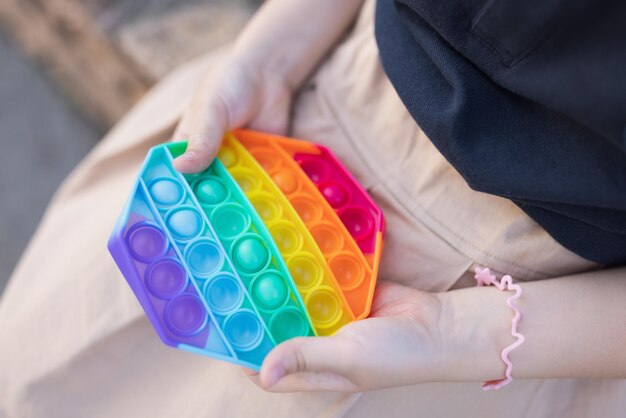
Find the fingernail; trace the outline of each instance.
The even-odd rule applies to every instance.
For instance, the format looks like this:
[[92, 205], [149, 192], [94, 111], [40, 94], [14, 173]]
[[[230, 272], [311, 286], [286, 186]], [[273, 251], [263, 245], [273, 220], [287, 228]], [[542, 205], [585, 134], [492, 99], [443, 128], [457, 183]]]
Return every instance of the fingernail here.
[[284, 377], [285, 373], [283, 368], [279, 366], [272, 370], [270, 371], [268, 377], [267, 384], [267, 388], [270, 388], [275, 385], [278, 381]]

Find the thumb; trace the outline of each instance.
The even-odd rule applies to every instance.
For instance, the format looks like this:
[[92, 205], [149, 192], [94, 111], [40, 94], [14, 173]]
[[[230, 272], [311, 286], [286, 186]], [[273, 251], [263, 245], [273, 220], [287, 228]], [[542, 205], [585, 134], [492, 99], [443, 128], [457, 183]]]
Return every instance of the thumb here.
[[208, 167], [218, 152], [224, 133], [230, 129], [228, 110], [225, 102], [217, 96], [202, 107], [189, 124], [187, 132], [188, 146], [186, 152], [174, 160], [174, 168], [182, 173], [196, 173], [202, 171]]
[[304, 337], [291, 339], [281, 344], [269, 353], [264, 362], [260, 374], [260, 381], [262, 386], [267, 389], [273, 386], [284, 377], [294, 374], [314, 372], [329, 373], [344, 375], [350, 370], [353, 358], [352, 351], [352, 344], [341, 336], [331, 336], [329, 337]]

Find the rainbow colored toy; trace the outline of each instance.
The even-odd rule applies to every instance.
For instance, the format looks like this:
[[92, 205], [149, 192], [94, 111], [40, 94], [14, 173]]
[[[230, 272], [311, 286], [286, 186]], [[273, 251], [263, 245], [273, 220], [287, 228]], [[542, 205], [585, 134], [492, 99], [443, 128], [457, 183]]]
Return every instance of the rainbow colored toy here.
[[109, 240], [109, 250], [163, 342], [171, 346], [238, 364], [258, 370], [268, 352], [279, 343], [298, 336], [331, 335], [346, 324], [369, 314], [381, 251], [384, 222], [382, 212], [335, 157], [325, 148], [301, 141], [242, 130], [227, 135], [217, 158], [202, 174], [183, 175], [173, 170], [172, 161], [186, 150], [186, 142], [158, 145], [149, 151], [129, 199]]

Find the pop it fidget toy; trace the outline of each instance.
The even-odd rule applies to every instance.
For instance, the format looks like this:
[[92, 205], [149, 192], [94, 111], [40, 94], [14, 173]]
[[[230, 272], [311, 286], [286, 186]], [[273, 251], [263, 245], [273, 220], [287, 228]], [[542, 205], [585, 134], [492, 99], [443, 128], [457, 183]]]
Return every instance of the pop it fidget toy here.
[[258, 369], [267, 353], [277, 344], [292, 337], [314, 335], [309, 318], [286, 265], [264, 223], [223, 165], [217, 160], [203, 173], [184, 177], [172, 168], [173, 157], [183, 152], [187, 144], [179, 143], [157, 146], [149, 152], [130, 198], [109, 240], [109, 249], [160, 337], [168, 345]]
[[304, 301], [313, 325], [319, 335], [330, 335], [355, 318], [333, 274], [314, 239], [301, 218], [277, 186], [249, 152], [231, 135], [226, 135], [218, 156], [258, 211], [273, 237], [291, 273], [297, 288]]
[[184, 176], [173, 169], [171, 161], [185, 151], [186, 143], [160, 145], [150, 151], [141, 170], [131, 196], [109, 240], [109, 249], [160, 337], [168, 345], [242, 365], [258, 370], [265, 356], [278, 343], [297, 336], [330, 335], [349, 322], [369, 315], [382, 246], [384, 223], [382, 212], [345, 168], [326, 148], [306, 142], [249, 131], [240, 130], [226, 136], [215, 163], [202, 173]]
[[356, 318], [361, 319], [369, 316], [382, 248], [384, 228], [384, 218], [381, 210], [348, 171], [327, 148], [308, 142], [251, 131], [237, 130], [232, 133], [250, 152], [270, 175], [292, 204], [311, 232], [331, 269]]

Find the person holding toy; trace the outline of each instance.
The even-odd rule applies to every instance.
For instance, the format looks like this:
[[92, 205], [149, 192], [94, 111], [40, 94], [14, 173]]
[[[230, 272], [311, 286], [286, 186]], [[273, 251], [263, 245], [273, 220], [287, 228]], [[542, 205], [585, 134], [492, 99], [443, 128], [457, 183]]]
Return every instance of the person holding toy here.
[[[273, 0], [265, 3], [233, 45], [177, 69], [152, 90], [81, 164], [60, 189], [0, 302], [0, 342], [0, 379], [0, 416], [61, 416], [404, 416], [418, 411], [437, 416], [620, 416], [626, 408], [626, 303], [626, 151], [623, 138], [626, 85], [619, 72], [626, 63], [623, 41], [626, 7], [581, 1], [562, 10], [557, 1], [536, 6], [493, 2], [433, 4], [417, 0], [317, 0]], [[106, 238], [147, 149], [159, 142], [189, 140], [188, 149], [174, 164], [181, 173], [200, 173], [214, 160], [225, 132], [241, 127], [310, 140], [332, 148], [383, 209], [387, 222], [385, 245], [370, 318], [348, 324], [333, 336], [298, 338], [281, 343], [267, 357], [259, 374], [198, 356], [184, 354], [161, 346], [105, 249]]]

